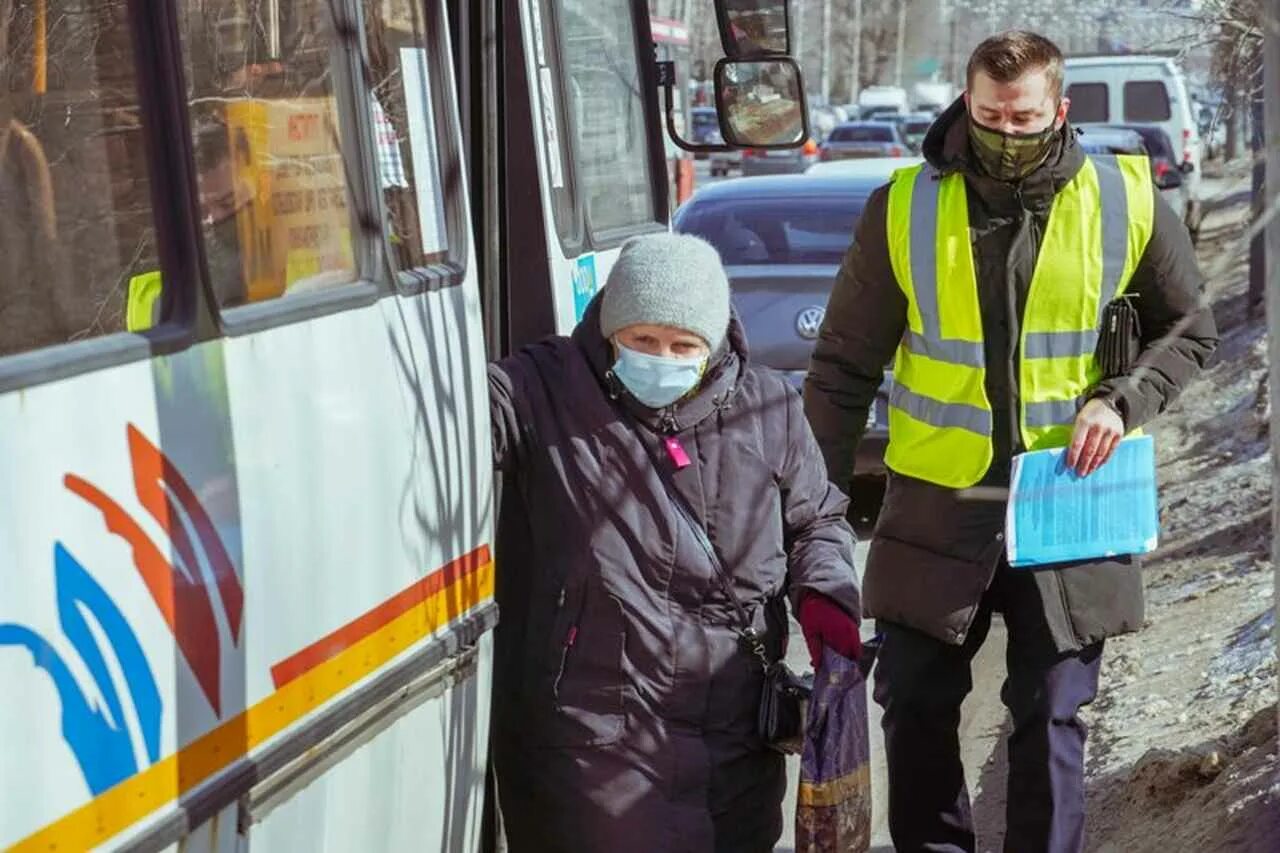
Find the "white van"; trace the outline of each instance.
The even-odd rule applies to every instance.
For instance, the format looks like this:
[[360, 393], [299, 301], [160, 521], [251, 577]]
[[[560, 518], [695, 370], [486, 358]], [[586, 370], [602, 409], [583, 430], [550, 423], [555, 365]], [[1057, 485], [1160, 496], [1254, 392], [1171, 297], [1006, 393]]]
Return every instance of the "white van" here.
[[1200, 186], [1202, 143], [1182, 72], [1171, 58], [1158, 56], [1117, 55], [1094, 57], [1068, 57], [1065, 61], [1064, 92], [1071, 100], [1069, 118], [1075, 126], [1094, 124], [1151, 124], [1165, 129], [1183, 166], [1190, 202], [1183, 214], [1189, 227], [1195, 232], [1200, 216]]

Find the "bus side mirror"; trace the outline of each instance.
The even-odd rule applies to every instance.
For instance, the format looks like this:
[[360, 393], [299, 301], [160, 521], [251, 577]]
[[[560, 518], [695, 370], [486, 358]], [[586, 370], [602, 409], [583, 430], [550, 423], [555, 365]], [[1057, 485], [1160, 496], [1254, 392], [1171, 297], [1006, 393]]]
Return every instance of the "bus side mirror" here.
[[716, 0], [715, 7], [722, 45], [726, 56], [734, 60], [786, 55], [790, 53], [790, 41], [788, 0]]
[[810, 136], [801, 72], [796, 62], [787, 56], [741, 61], [722, 58], [715, 68], [714, 85], [722, 136], [727, 145], [737, 147], [789, 149], [802, 145]]

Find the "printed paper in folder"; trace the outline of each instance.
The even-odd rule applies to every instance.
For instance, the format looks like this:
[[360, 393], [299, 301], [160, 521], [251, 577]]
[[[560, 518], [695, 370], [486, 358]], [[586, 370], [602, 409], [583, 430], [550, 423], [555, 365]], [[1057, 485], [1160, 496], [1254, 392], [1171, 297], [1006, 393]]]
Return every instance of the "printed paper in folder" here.
[[1012, 566], [1033, 566], [1149, 552], [1156, 548], [1158, 532], [1158, 513], [1153, 440], [1149, 435], [1122, 440], [1109, 462], [1084, 479], [1066, 467], [1066, 449], [1029, 452], [1014, 458], [1006, 525], [1007, 558]]

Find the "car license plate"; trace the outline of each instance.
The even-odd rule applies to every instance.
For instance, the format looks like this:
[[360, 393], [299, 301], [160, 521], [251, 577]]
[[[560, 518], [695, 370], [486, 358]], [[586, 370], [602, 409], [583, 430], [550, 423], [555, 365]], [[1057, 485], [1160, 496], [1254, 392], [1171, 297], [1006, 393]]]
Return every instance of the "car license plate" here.
[[778, 159], [791, 157], [794, 152], [790, 150], [768, 150], [765, 152], [767, 157]]

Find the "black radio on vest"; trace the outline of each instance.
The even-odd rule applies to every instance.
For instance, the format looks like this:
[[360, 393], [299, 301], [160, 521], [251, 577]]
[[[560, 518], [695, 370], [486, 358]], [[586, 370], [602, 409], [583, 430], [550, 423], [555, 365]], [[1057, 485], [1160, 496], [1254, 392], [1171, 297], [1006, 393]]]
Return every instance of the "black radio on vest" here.
[[1096, 355], [1104, 379], [1110, 379], [1125, 375], [1130, 371], [1140, 352], [1141, 332], [1138, 314], [1132, 300], [1137, 297], [1123, 296], [1107, 304], [1104, 309]]

